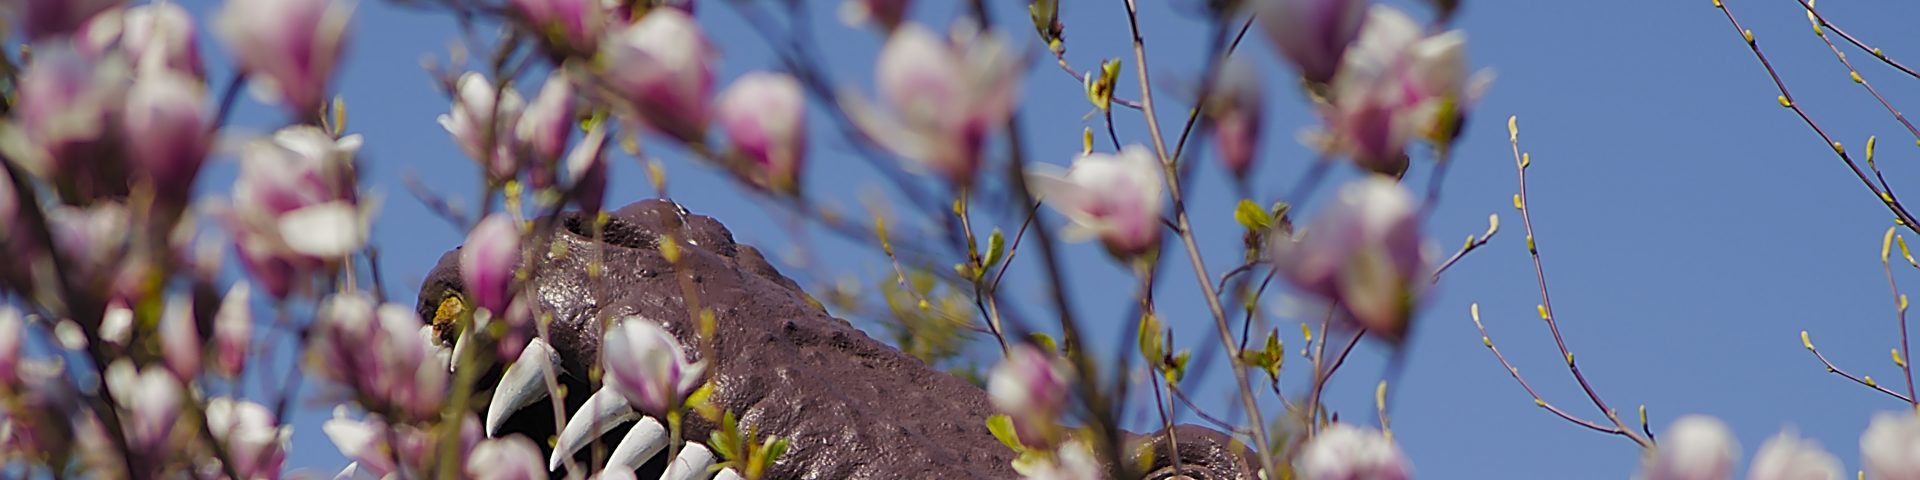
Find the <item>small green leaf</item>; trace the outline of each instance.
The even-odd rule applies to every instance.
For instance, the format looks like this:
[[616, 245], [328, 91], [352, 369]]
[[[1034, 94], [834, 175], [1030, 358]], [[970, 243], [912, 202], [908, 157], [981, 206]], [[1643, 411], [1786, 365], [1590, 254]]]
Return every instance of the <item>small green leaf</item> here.
[[1262, 231], [1272, 228], [1273, 219], [1267, 211], [1252, 201], [1242, 199], [1235, 208], [1234, 217], [1237, 223], [1249, 230]]
[[987, 426], [991, 434], [1002, 443], [1016, 452], [1026, 452], [1026, 447], [1020, 443], [1014, 429], [1014, 426], [1010, 417], [1002, 413], [988, 417]]
[[1005, 246], [1005, 239], [1001, 230], [997, 228], [989, 235], [988, 248], [984, 261], [984, 266], [988, 268], [994, 267], [1000, 262], [1004, 260]]
[[1054, 353], [1058, 352], [1058, 346], [1052, 337], [1044, 333], [1036, 332], [1029, 335], [1030, 339], [1040, 348], [1049, 353]]

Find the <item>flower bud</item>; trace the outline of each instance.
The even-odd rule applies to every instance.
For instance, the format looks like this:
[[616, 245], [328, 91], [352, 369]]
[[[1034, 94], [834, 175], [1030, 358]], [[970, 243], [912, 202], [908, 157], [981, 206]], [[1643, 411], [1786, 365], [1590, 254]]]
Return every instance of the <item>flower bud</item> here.
[[704, 130], [709, 116], [707, 103], [713, 84], [712, 61], [714, 54], [703, 31], [690, 15], [679, 9], [657, 7], [630, 26], [615, 32], [603, 47], [604, 62], [601, 80], [625, 112], [656, 131], [684, 142], [697, 143], [704, 141]]
[[600, 0], [511, 0], [511, 7], [526, 23], [529, 28], [542, 37], [553, 50], [565, 55], [588, 55], [593, 52], [609, 23], [614, 19], [605, 3]]
[[1058, 438], [1057, 423], [1068, 405], [1070, 370], [1051, 356], [1029, 345], [1021, 345], [1010, 352], [1008, 357], [990, 372], [988, 387], [990, 400], [996, 409], [1009, 415], [1013, 420], [1017, 436], [1022, 444], [1035, 448], [1047, 448], [1053, 446]]
[[493, 182], [502, 182], [514, 178], [518, 171], [516, 140], [515, 130], [525, 107], [524, 101], [512, 87], [497, 87], [481, 73], [469, 72], [459, 77], [456, 87], [458, 91], [449, 113], [438, 116], [438, 121], [468, 156], [481, 164]]
[[347, 30], [354, 8], [352, 0], [228, 0], [213, 24], [217, 34], [234, 54], [241, 70], [251, 74], [257, 93], [284, 104], [300, 119], [315, 114], [326, 99], [327, 91], [342, 53]]
[[726, 132], [736, 153], [744, 157], [752, 168], [748, 174], [750, 181], [775, 192], [796, 193], [800, 186], [800, 176], [806, 149], [806, 98], [800, 84], [789, 75], [755, 72], [741, 76], [721, 94], [717, 103], [718, 121]]
[[131, 164], [138, 177], [145, 179], [164, 203], [181, 206], [188, 199], [211, 144], [211, 115], [204, 106], [204, 89], [196, 80], [167, 71], [156, 71], [138, 77], [130, 91], [124, 119]]
[[1258, 147], [1262, 124], [1264, 95], [1259, 79], [1252, 66], [1236, 58], [1223, 63], [1210, 98], [1208, 113], [1217, 147], [1228, 171], [1236, 177], [1245, 177], [1251, 169]]
[[1428, 260], [1420, 247], [1420, 219], [1410, 194], [1393, 179], [1372, 175], [1342, 187], [1331, 205], [1322, 210], [1299, 238], [1276, 238], [1271, 250], [1280, 272], [1299, 289], [1340, 306], [1345, 327], [1361, 329], [1397, 345], [1403, 339], [1414, 311], [1429, 282]]
[[1367, 0], [1257, 0], [1257, 15], [1265, 32], [1282, 55], [1295, 65], [1301, 77], [1313, 83], [1326, 83], [1334, 77], [1348, 48], [1360, 34], [1367, 10]]
[[702, 384], [706, 363], [689, 361], [680, 343], [670, 333], [646, 318], [631, 315], [607, 331], [602, 347], [603, 366], [613, 387], [625, 396], [633, 407], [649, 415], [664, 418], [668, 412], [678, 408], [686, 396]]
[[1099, 237], [1113, 254], [1123, 256], [1138, 255], [1158, 247], [1162, 226], [1161, 214], [1164, 208], [1162, 166], [1147, 148], [1132, 144], [1117, 154], [1094, 153], [1078, 156], [1064, 175], [1049, 166], [1036, 166], [1029, 170], [1027, 182], [1035, 198], [1067, 216], [1074, 223], [1062, 234], [1070, 238]]
[[227, 293], [213, 319], [214, 324], [213, 329], [215, 356], [214, 363], [215, 368], [229, 377], [238, 377], [244, 370], [249, 353], [252, 325], [250, 285], [244, 282], [236, 282]]
[[511, 218], [504, 214], [494, 214], [481, 221], [470, 233], [466, 242], [460, 251], [460, 267], [466, 292], [477, 307], [491, 311], [496, 315], [503, 315], [507, 312], [506, 307], [511, 298], [511, 289], [516, 271], [520, 266], [522, 252], [519, 228]]

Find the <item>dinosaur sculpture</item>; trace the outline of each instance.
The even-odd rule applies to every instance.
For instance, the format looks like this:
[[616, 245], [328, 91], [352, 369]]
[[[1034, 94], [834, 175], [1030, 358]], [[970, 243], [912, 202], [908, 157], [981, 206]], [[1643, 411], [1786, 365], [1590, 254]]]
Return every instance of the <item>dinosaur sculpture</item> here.
[[[1018, 479], [1010, 464], [1016, 455], [988, 432], [984, 421], [994, 413], [983, 390], [872, 338], [821, 308], [793, 281], [783, 276], [752, 246], [736, 244], [723, 224], [667, 201], [648, 200], [612, 212], [601, 238], [604, 276], [593, 281], [587, 269], [596, 254], [584, 220], [575, 214], [563, 217], [556, 240], [563, 245], [538, 258], [528, 288], [553, 320], [548, 333], [507, 369], [495, 368], [481, 380], [496, 387], [487, 415], [493, 435], [528, 435], [552, 456], [555, 474], [564, 473], [561, 461], [572, 449], [577, 462], [593, 462], [586, 446], [595, 436], [613, 448], [604, 465], [637, 468], [642, 478], [702, 478], [714, 455], [692, 441], [672, 463], [660, 453], [666, 441], [658, 420], [633, 413], [615, 393], [593, 394], [585, 373], [598, 359], [602, 316], [651, 318], [690, 346], [696, 329], [687, 312], [680, 268], [688, 269], [697, 300], [716, 315], [718, 324], [708, 370], [715, 385], [714, 403], [739, 415], [742, 427], [791, 439], [791, 447], [766, 474], [772, 479]], [[1162, 432], [1150, 436], [1157, 452], [1149, 479], [1254, 479], [1249, 453], [1221, 433], [1196, 426], [1174, 427], [1182, 472], [1173, 471]], [[430, 319], [446, 298], [462, 291], [456, 251], [445, 254], [421, 286], [417, 308]], [[554, 445], [546, 440], [556, 434], [550, 406], [530, 369], [552, 367], [565, 387], [564, 403], [571, 419]], [[677, 266], [662, 256], [656, 244], [662, 234], [672, 234], [684, 246]], [[690, 415], [684, 438], [704, 440], [715, 425]]]

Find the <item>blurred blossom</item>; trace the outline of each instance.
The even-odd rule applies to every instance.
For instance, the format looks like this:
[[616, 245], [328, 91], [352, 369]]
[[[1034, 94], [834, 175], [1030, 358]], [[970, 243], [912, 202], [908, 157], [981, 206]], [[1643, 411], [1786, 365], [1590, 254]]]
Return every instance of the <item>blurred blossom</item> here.
[[596, 125], [586, 136], [569, 154], [567, 160], [570, 193], [574, 203], [584, 212], [590, 215], [603, 210], [608, 179], [607, 164], [604, 157], [604, 146], [608, 135], [605, 125]]
[[251, 312], [251, 290], [248, 284], [243, 281], [234, 284], [226, 294], [213, 320], [214, 352], [214, 367], [223, 374], [232, 377], [238, 377], [245, 367], [251, 338], [252, 317]]
[[11, 121], [18, 133], [10, 132], [3, 145], [7, 154], [29, 171], [49, 181], [63, 192], [85, 199], [123, 196], [126, 191], [125, 168], [121, 160], [118, 130], [120, 110], [125, 99], [130, 71], [117, 57], [94, 60], [83, 56], [68, 43], [61, 42], [35, 46], [31, 57], [19, 79], [17, 100]]
[[507, 312], [506, 307], [511, 300], [511, 289], [515, 274], [520, 266], [522, 251], [519, 226], [508, 215], [496, 213], [482, 220], [470, 233], [459, 254], [460, 269], [466, 292], [477, 307], [502, 315]]
[[198, 82], [204, 80], [204, 64], [198, 52], [196, 25], [190, 13], [175, 3], [157, 2], [106, 11], [93, 17], [76, 36], [81, 47], [96, 58], [116, 48], [132, 61], [142, 76], [165, 71], [188, 76]]
[[1333, 423], [1322, 429], [1303, 444], [1295, 462], [1295, 471], [1301, 480], [1404, 480], [1412, 477], [1410, 464], [1398, 446], [1388, 437], [1373, 429], [1353, 426], [1346, 423]]
[[1309, 82], [1323, 84], [1334, 78], [1348, 49], [1360, 34], [1368, 5], [1367, 0], [1255, 0], [1263, 29], [1282, 55], [1294, 65], [1301, 76]]
[[371, 409], [384, 411], [388, 408], [419, 418], [434, 418], [445, 399], [450, 382], [445, 365], [437, 362], [437, 349], [419, 334], [422, 322], [411, 308], [395, 304], [376, 305], [372, 299], [360, 293], [345, 293], [329, 297], [320, 307], [316, 320], [315, 332], [308, 347], [311, 370], [351, 389]]
[[605, 3], [600, 0], [510, 0], [513, 11], [517, 14], [558, 53], [564, 55], [587, 55], [593, 51], [613, 17]]
[[1024, 465], [1016, 464], [1016, 470], [1027, 480], [1106, 480], [1104, 467], [1098, 462], [1089, 445], [1080, 441], [1069, 441], [1038, 465]]
[[[0, 393], [5, 393], [16, 405], [8, 410], [0, 410], [0, 422], [7, 423], [8, 435], [0, 436], [0, 451], [45, 455], [64, 452], [76, 439], [76, 420], [89, 417], [91, 411], [68, 381], [60, 364], [50, 361], [20, 361], [15, 364], [14, 377], [0, 384]], [[31, 415], [14, 415], [10, 412], [35, 412]]]
[[50, 209], [47, 218], [52, 238], [65, 261], [64, 265], [69, 282], [86, 285], [109, 280], [116, 273], [130, 235], [131, 218], [123, 205], [103, 202], [89, 207], [57, 206]]
[[[98, 335], [103, 341], [116, 346], [125, 346], [131, 334], [135, 314], [124, 299], [115, 299], [109, 302], [103, 314], [98, 330]], [[85, 334], [72, 320], [62, 321], [62, 326], [72, 325], [72, 334], [77, 340], [68, 342], [68, 349], [77, 350], [84, 347], [86, 343]]]
[[798, 193], [806, 147], [806, 97], [799, 82], [789, 75], [778, 73], [753, 72], [741, 76], [721, 94], [717, 102], [717, 120], [728, 135], [734, 151], [748, 161], [750, 180], [769, 190], [784, 193]]
[[1749, 470], [1749, 480], [1841, 480], [1844, 476], [1840, 461], [1813, 441], [1802, 439], [1792, 432], [1781, 432], [1760, 447]]
[[1228, 171], [1236, 177], [1245, 177], [1251, 168], [1256, 154], [1262, 125], [1264, 94], [1260, 78], [1252, 65], [1233, 56], [1223, 63], [1209, 100], [1208, 115], [1217, 147]]
[[278, 479], [291, 444], [292, 428], [278, 425], [271, 410], [261, 404], [219, 396], [206, 404], [206, 423], [213, 436], [220, 441], [236, 472], [244, 478], [271, 480]]
[[991, 370], [988, 385], [989, 399], [996, 409], [1007, 414], [1014, 422], [1015, 432], [1022, 444], [1035, 448], [1046, 448], [1054, 445], [1057, 438], [1056, 423], [1068, 407], [1070, 370], [1052, 356], [1030, 345], [1020, 345], [1011, 351], [1006, 359]]
[[526, 153], [531, 187], [546, 188], [552, 186], [555, 173], [567, 146], [567, 142], [576, 124], [576, 101], [572, 82], [564, 72], [556, 72], [548, 77], [532, 104], [527, 107], [515, 127], [515, 138]]
[[943, 40], [924, 27], [907, 23], [893, 32], [880, 54], [876, 68], [876, 84], [881, 97], [893, 113], [882, 114], [852, 95], [846, 96], [848, 113], [868, 138], [898, 155], [930, 169], [958, 186], [971, 184], [987, 134], [1000, 128], [1014, 112], [1019, 80], [1025, 65], [1017, 50], [1008, 46], [1002, 38], [964, 26], [958, 27], [951, 41]]
[[122, 4], [124, 0], [9, 0], [1, 5], [11, 11], [13, 21], [9, 23], [23, 28], [26, 38], [31, 41], [38, 41], [73, 33], [97, 14]]
[[1431, 35], [1403, 11], [1379, 5], [1369, 11], [1365, 26], [1332, 82], [1328, 103], [1321, 110], [1329, 131], [1323, 146], [1350, 156], [1358, 166], [1381, 173], [1398, 174], [1406, 169], [1406, 149], [1411, 140], [1422, 139], [1444, 146], [1450, 144], [1466, 112], [1481, 96], [1492, 77], [1484, 72], [1469, 80], [1465, 72], [1465, 34], [1457, 30]]
[[1128, 146], [1117, 154], [1094, 153], [1077, 156], [1064, 174], [1051, 165], [1037, 165], [1029, 168], [1026, 181], [1035, 198], [1066, 215], [1074, 223], [1062, 235], [1072, 238], [1099, 237], [1112, 254], [1124, 256], [1140, 254], [1158, 247], [1162, 226], [1161, 214], [1164, 208], [1162, 166], [1151, 150], [1137, 144]]
[[1878, 480], [1911, 480], [1920, 479], [1920, 419], [1911, 410], [1898, 413], [1877, 413], [1859, 440], [1863, 465], [1867, 478]]
[[849, 25], [861, 25], [871, 21], [876, 23], [885, 30], [893, 30], [904, 18], [911, 2], [907, 0], [844, 0], [839, 12], [841, 20]]
[[1723, 422], [1716, 418], [1703, 415], [1688, 415], [1679, 418], [1660, 436], [1661, 440], [1637, 477], [1644, 480], [1722, 480], [1731, 478], [1740, 452], [1733, 434]]
[[[402, 476], [409, 478], [421, 478], [415, 468], [430, 465], [437, 454], [435, 432], [430, 432], [405, 424], [391, 425], [376, 415], [357, 420], [349, 417], [345, 406], [337, 406], [332, 418], [323, 423], [322, 430], [344, 457], [355, 463], [347, 468], [369, 474], [374, 478], [386, 478], [390, 475], [403, 472], [415, 474]], [[461, 423], [459, 457], [466, 458], [483, 437], [478, 418], [470, 415]], [[395, 458], [404, 463], [396, 466]]]
[[123, 412], [120, 418], [129, 448], [142, 458], [157, 459], [167, 456], [168, 438], [180, 413], [183, 391], [178, 380], [166, 370], [157, 366], [137, 368], [128, 360], [122, 359], [109, 365], [104, 375], [105, 387], [109, 388]]
[[1339, 305], [1356, 326], [1395, 344], [1403, 340], [1414, 312], [1429, 282], [1429, 261], [1422, 249], [1420, 219], [1411, 195], [1392, 178], [1371, 175], [1342, 187], [1332, 203], [1319, 212], [1308, 228], [1295, 239], [1277, 237], [1272, 245], [1273, 258], [1286, 278], [1302, 290]]
[[525, 107], [524, 99], [510, 85], [499, 87], [481, 73], [470, 72], [461, 76], [456, 83], [457, 96], [452, 104], [450, 113], [439, 116], [438, 121], [468, 156], [481, 164], [493, 182], [502, 182], [514, 178], [518, 170], [514, 131]]
[[191, 196], [193, 183], [200, 171], [212, 143], [212, 113], [205, 108], [205, 88], [198, 80], [168, 71], [156, 71], [138, 77], [129, 93], [124, 119], [124, 126], [132, 169], [154, 189], [162, 202], [179, 207]]
[[315, 126], [295, 126], [278, 131], [270, 140], [259, 140], [247, 145], [242, 152], [239, 177], [235, 182], [229, 223], [244, 264], [264, 289], [277, 298], [285, 298], [308, 273], [328, 262], [338, 260], [359, 249], [367, 241], [368, 213], [356, 205], [353, 159], [362, 141], [357, 134], [336, 140]]
[[607, 332], [602, 345], [603, 365], [614, 388], [628, 399], [634, 408], [652, 416], [664, 418], [668, 412], [677, 408], [685, 397], [702, 384], [706, 363], [689, 361], [680, 343], [673, 335], [644, 317], [629, 316]]
[[[23, 318], [20, 312], [10, 305], [0, 305], [0, 386], [14, 383], [21, 358], [22, 343], [25, 335]], [[0, 393], [9, 389], [0, 387]]]
[[184, 296], [176, 294], [168, 298], [158, 322], [160, 346], [167, 367], [182, 381], [190, 381], [199, 374], [201, 365], [202, 347], [197, 328], [191, 300]]
[[510, 437], [485, 440], [476, 445], [466, 459], [465, 472], [468, 478], [479, 480], [543, 480], [547, 478], [547, 463], [540, 451], [526, 436], [515, 435]]
[[214, 21], [215, 31], [237, 58], [240, 69], [251, 75], [255, 92], [273, 101], [283, 102], [298, 119], [314, 115], [326, 99], [328, 87], [341, 56], [349, 22], [355, 8], [352, 0], [228, 0]]
[[688, 143], [702, 143], [709, 115], [707, 102], [713, 86], [712, 62], [715, 55], [702, 29], [691, 16], [679, 9], [662, 8], [650, 10], [634, 24], [614, 32], [602, 49], [600, 83], [610, 90], [614, 101], [626, 109], [625, 113], [663, 134]]

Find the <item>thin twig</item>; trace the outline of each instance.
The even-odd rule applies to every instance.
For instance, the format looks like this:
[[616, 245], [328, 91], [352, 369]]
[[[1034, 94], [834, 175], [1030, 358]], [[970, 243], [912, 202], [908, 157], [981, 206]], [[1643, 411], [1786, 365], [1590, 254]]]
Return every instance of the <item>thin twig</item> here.
[[1479, 317], [1476, 303], [1471, 310], [1473, 322], [1482, 334], [1483, 343], [1523, 389], [1533, 398], [1535, 404], [1570, 422], [1602, 433], [1628, 435], [1625, 431], [1619, 428], [1611, 428], [1603, 426], [1596, 422], [1577, 417], [1545, 400], [1527, 381], [1501, 352], [1491, 339]]
[[[1908, 341], [1908, 332], [1907, 311], [1909, 306], [1907, 297], [1900, 293], [1890, 262], [1890, 252], [1897, 235], [1897, 227], [1889, 227], [1884, 237], [1881, 257], [1885, 274], [1892, 297], [1895, 302], [1898, 323], [1901, 334], [1901, 348], [1896, 352], [1896, 359], [1903, 372], [1906, 382], [1908, 399], [1920, 398], [1915, 396], [1915, 387], [1910, 362], [1910, 349]], [[1915, 403], [1914, 407], [1920, 407], [1920, 403]]]
[[1914, 404], [1913, 398], [1888, 389], [1867, 377], [1861, 377], [1853, 375], [1839, 368], [1825, 357], [1813, 345], [1807, 332], [1803, 330], [1802, 334], [1803, 346], [1817, 358], [1825, 367], [1829, 373], [1833, 373], [1854, 382], [1893, 397], [1905, 403]]
[[1882, 106], [1890, 114], [1918, 141], [1920, 141], [1920, 131], [1896, 108], [1857, 70], [1848, 58], [1822, 29], [1816, 29], [1816, 34], [1830, 50], [1838, 61], [1848, 70], [1851, 79], [1865, 88]]
[[[1920, 79], [1920, 73], [1887, 56], [1881, 49], [1867, 45], [1838, 26], [1830, 22], [1814, 8], [1812, 3], [1807, 0], [1797, 0], [1808, 12], [1813, 14], [1818, 22], [1825, 28], [1830, 29], [1858, 48], [1868, 52], [1884, 63], [1916, 79]], [[1716, 6], [1722, 6], [1720, 0], [1715, 0]]]

